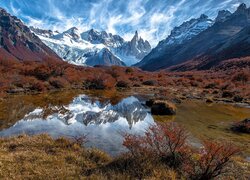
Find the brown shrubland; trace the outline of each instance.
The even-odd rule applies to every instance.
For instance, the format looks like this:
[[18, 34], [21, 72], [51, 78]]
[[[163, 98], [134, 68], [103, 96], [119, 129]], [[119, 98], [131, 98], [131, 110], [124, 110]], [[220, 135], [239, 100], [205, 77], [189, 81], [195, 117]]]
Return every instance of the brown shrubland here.
[[[83, 146], [86, 141], [86, 136], [72, 137], [68, 139], [63, 138], [53, 139], [47, 135], [38, 135], [34, 136], [20, 135], [16, 137], [0, 139], [0, 179], [34, 179], [38, 178], [45, 179], [81, 179], [85, 178], [96, 179], [149, 179], [153, 178], [160, 179], [211, 179], [217, 177], [224, 178], [229, 176], [232, 178], [245, 177], [242, 170], [236, 166], [232, 170], [230, 164], [234, 163], [231, 158], [239, 152], [238, 148], [229, 143], [213, 142], [215, 141], [204, 142], [203, 147], [199, 149], [193, 148], [188, 144], [186, 131], [176, 124], [171, 123], [160, 124], [152, 125], [143, 135], [132, 135], [128, 134], [124, 135], [124, 146], [130, 151], [113, 158], [102, 152], [96, 149], [87, 149]], [[237, 173], [232, 175], [229, 173], [237, 171]]]

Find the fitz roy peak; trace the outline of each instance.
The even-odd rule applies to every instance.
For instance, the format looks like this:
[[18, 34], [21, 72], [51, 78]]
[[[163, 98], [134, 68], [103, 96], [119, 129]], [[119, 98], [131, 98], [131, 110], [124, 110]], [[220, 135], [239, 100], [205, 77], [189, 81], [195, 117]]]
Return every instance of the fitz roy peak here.
[[131, 41], [126, 41], [118, 35], [114, 35], [110, 33], [103, 31], [100, 32], [96, 30], [92, 29], [88, 31], [81, 33], [79, 31], [76, 27], [73, 27], [68, 30], [61, 33], [56, 31], [54, 32], [50, 30], [42, 30], [37, 28], [31, 27], [31, 30], [48, 46], [58, 54], [61, 58], [70, 63], [78, 65], [87, 65], [91, 66], [100, 65], [109, 65], [129, 66], [138, 62], [142, 59], [151, 51], [151, 47], [148, 41], [144, 40], [139, 36], [137, 30]]
[[[148, 41], [146, 39], [145, 41], [140, 37], [139, 36], [137, 31], [136, 31], [134, 36], [131, 41], [130, 41], [126, 43], [117, 50], [119, 50], [118, 54], [120, 54], [120, 55], [128, 58], [129, 57], [135, 57], [137, 59], [142, 59], [151, 51], [151, 47]], [[137, 62], [135, 61], [137, 60], [129, 62], [131, 65]]]

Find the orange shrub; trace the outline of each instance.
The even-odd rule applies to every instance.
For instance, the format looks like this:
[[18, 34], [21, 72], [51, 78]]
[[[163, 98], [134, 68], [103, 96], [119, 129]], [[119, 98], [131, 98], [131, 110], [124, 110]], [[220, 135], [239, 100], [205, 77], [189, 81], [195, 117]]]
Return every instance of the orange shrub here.
[[189, 176], [193, 179], [212, 179], [224, 173], [225, 173], [225, 168], [228, 164], [230, 162], [230, 158], [234, 155], [238, 153], [239, 153], [239, 149], [233, 145], [229, 143], [228, 143], [205, 141], [204, 146], [199, 153], [199, 157], [197, 161], [194, 162], [194, 165], [190, 172], [188, 172]]
[[186, 143], [187, 133], [180, 127], [174, 123], [160, 123], [150, 127], [145, 133], [144, 136], [129, 135], [129, 134], [125, 135], [123, 145], [135, 156], [139, 156], [143, 155], [152, 156], [155, 158], [159, 158], [165, 161], [169, 166], [174, 167], [179, 166], [186, 156], [189, 149]]
[[69, 83], [66, 81], [68, 80], [66, 80], [61, 77], [51, 77], [49, 80], [50, 85], [57, 89], [65, 88], [68, 87]]

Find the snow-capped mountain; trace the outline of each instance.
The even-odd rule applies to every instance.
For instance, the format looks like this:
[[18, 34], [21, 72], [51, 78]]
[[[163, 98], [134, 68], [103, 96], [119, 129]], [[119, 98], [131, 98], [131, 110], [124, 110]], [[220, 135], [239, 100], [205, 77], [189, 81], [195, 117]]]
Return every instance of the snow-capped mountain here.
[[123, 66], [127, 65], [129, 66], [138, 62], [144, 57], [151, 51], [151, 47], [148, 41], [144, 41], [143, 39], [139, 37], [138, 33], [136, 32], [132, 40], [127, 42], [121, 37], [117, 35], [113, 35], [104, 31], [99, 32], [93, 29], [82, 33], [81, 34], [75, 26], [66, 31], [61, 33], [50, 31], [52, 30], [43, 30], [31, 27], [31, 30], [37, 35], [38, 35], [43, 42], [58, 54], [61, 58], [70, 63], [78, 65], [87, 65], [91, 66], [98, 65], [116, 65]]
[[202, 14], [199, 18], [190, 20], [177, 27], [176, 27], [172, 30], [170, 35], [164, 40], [160, 42], [160, 45], [164, 45], [179, 44], [183, 43], [184, 41], [192, 39], [193, 37], [197, 35], [201, 32], [205, 30], [209, 27], [213, 25], [214, 21], [210, 19], [206, 15]]

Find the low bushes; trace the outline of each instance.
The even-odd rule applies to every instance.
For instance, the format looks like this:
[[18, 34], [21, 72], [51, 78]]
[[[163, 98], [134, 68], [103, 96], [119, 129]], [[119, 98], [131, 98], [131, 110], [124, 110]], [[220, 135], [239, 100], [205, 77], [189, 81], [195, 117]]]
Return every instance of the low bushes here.
[[68, 87], [69, 83], [67, 82], [68, 81], [60, 77], [53, 77], [49, 79], [49, 81], [50, 85], [57, 89], [60, 89]]
[[187, 143], [187, 133], [180, 127], [173, 123], [166, 123], [164, 124], [157, 124], [150, 127], [143, 136], [126, 134], [123, 145], [128, 149], [130, 153], [134, 158], [147, 157], [147, 162], [150, 158], [153, 161], [157, 160], [157, 161], [167, 165], [168, 167], [173, 168], [183, 176], [187, 178], [194, 179], [211, 179], [216, 177], [225, 173], [226, 168], [229, 164], [232, 156], [237, 154], [239, 151], [239, 149], [229, 143], [225, 143], [209, 141], [205, 141], [202, 148], [199, 150], [192, 149]]
[[144, 136], [126, 135], [123, 145], [128, 148], [133, 156], [138, 157], [142, 155], [147, 157], [150, 156], [154, 156], [151, 158], [159, 158], [171, 167], [177, 167], [183, 162], [187, 155], [189, 150], [187, 147], [187, 143], [186, 141], [187, 137], [187, 133], [180, 127], [173, 123], [169, 124], [164, 123], [152, 126], [145, 132]]
[[104, 75], [102, 75], [95, 77], [91, 77], [84, 81], [84, 87], [87, 89], [92, 89], [99, 90], [110, 89], [114, 87], [115, 85], [115, 81], [116, 83], [115, 79], [108, 75], [102, 74]]
[[[181, 72], [168, 72], [164, 71], [156, 72], [146, 72], [134, 67], [120, 67], [116, 66], [108, 67], [100, 66], [92, 68], [93, 67], [81, 67], [72, 65], [65, 62], [44, 61], [42, 62], [17, 62], [1, 61], [0, 59], [0, 91], [5, 92], [9, 90], [16, 92], [21, 88], [25, 91], [30, 91], [29, 84], [30, 78], [36, 79], [34, 81], [42, 86], [39, 88], [34, 87], [32, 91], [44, 91], [52, 89], [70, 88], [74, 89], [81, 88], [92, 89], [104, 89], [136, 87], [147, 88], [146, 86], [163, 87], [173, 92], [179, 92], [183, 93], [183, 91], [192, 97], [192, 94], [206, 98], [208, 93], [219, 98], [224, 93], [223, 97], [231, 99], [231, 100], [237, 95], [244, 97], [244, 101], [248, 101], [250, 98], [250, 86], [249, 82], [250, 78], [249, 69], [233, 69], [226, 71], [203, 71]], [[225, 94], [226, 91], [235, 93], [229, 96]], [[210, 90], [201, 94], [204, 89]], [[240, 99], [236, 97], [235, 101], [240, 101]], [[211, 93], [217, 91], [216, 95]]]
[[156, 86], [158, 84], [157, 81], [153, 80], [149, 80], [145, 81], [141, 84], [148, 86]]
[[247, 83], [249, 80], [249, 75], [250, 77], [249, 73], [243, 71], [243, 72], [238, 73], [233, 76], [232, 81], [235, 82], [239, 82], [243, 84]]
[[201, 180], [206, 179], [213, 179], [217, 177], [226, 173], [226, 168], [230, 163], [231, 158], [238, 153], [239, 153], [239, 149], [231, 144], [229, 143], [217, 142], [209, 141], [205, 141], [203, 144], [203, 148], [196, 154], [198, 155], [197, 159], [192, 160], [190, 164], [186, 164], [185, 166], [191, 166], [188, 169], [187, 173], [191, 179], [197, 179]]
[[121, 80], [117, 82], [116, 87], [121, 88], [129, 88], [130, 86], [129, 82]]

